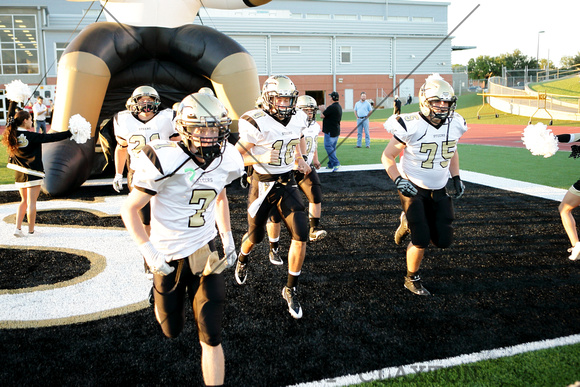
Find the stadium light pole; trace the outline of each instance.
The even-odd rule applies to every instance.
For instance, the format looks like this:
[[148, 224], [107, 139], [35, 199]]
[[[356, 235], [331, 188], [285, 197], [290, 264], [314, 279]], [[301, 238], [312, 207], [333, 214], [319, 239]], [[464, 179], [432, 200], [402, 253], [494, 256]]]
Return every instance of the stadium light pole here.
[[544, 33], [545, 31], [541, 30], [543, 31], [538, 31], [537, 48], [537, 60], [538, 68], [540, 68], [539, 59], [539, 48], [540, 38], [540, 34]]

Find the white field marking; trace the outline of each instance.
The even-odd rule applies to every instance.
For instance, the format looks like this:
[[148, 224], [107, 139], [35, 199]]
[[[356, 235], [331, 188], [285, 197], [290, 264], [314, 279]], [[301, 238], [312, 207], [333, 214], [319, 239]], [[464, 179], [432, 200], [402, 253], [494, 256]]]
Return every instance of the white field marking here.
[[[0, 290], [0, 328], [8, 328], [59, 325], [92, 320], [109, 316], [126, 313], [146, 307], [148, 295], [151, 283], [146, 277], [143, 270], [143, 260], [134, 243], [125, 229], [118, 228], [35, 226], [35, 235], [17, 238], [12, 235], [14, 228], [13, 218], [18, 203], [0, 205], [0, 233], [1, 247], [24, 249], [59, 250], [88, 257], [91, 261], [91, 270], [81, 277], [61, 283], [24, 289]], [[53, 209], [78, 209], [90, 211], [98, 211], [112, 215], [118, 215], [126, 195], [105, 197], [103, 202], [93, 202], [70, 200], [41, 201], [37, 203], [37, 211]], [[21, 229], [27, 234], [28, 229], [25, 223]], [[8, 216], [13, 216], [10, 224], [6, 220]]]
[[[503, 190], [515, 192], [531, 196], [557, 201], [561, 201], [567, 191], [568, 190], [531, 183], [483, 174], [481, 173], [460, 170], [460, 175], [462, 180], [487, 186]], [[369, 165], [347, 166], [341, 166], [337, 172], [367, 171], [384, 170], [383, 164], [371, 164]], [[332, 173], [332, 171], [322, 167], [317, 173]], [[385, 170], [385, 179], [389, 179]], [[465, 195], [470, 195], [468, 190]]]
[[[555, 339], [521, 344], [513, 346], [467, 354], [445, 359], [434, 360], [395, 367], [390, 367], [359, 374], [342, 376], [334, 378], [294, 385], [298, 387], [324, 387], [353, 385], [424, 372], [434, 371], [438, 369], [473, 363], [480, 361], [512, 356], [523, 353], [549, 348], [580, 343], [580, 334]], [[482, 174], [480, 173], [460, 170], [460, 175], [463, 180], [500, 189], [556, 201], [561, 201], [567, 190]], [[349, 166], [341, 167], [338, 172], [345, 171], [385, 170], [382, 164], [359, 166]]]
[[[434, 371], [439, 369], [468, 364], [481, 361], [513, 356], [518, 354], [561, 346], [570, 345], [580, 343], [580, 334], [565, 337], [522, 344], [477, 352], [444, 359], [439, 359], [394, 367], [389, 367], [374, 371], [353, 375], [349, 375], [328, 379], [298, 384], [293, 386], [300, 387], [328, 387], [353, 385], [380, 380], [424, 372]], [[441, 383], [445, 384], [446, 380], [442, 377]], [[453, 381], [448, 380], [449, 383]]]

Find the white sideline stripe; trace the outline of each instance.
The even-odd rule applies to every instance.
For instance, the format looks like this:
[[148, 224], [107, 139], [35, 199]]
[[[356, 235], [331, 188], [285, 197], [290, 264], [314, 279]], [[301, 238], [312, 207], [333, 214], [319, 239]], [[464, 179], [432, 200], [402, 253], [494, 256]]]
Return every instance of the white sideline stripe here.
[[[491, 187], [546, 199], [550, 200], [561, 201], [567, 190], [521, 181], [500, 177], [493, 176], [475, 172], [460, 170], [460, 175], [462, 180]], [[365, 171], [384, 170], [383, 164], [370, 164], [368, 165], [346, 166], [341, 166], [337, 172]], [[333, 172], [322, 167], [317, 173], [331, 173]], [[465, 195], [469, 195], [468, 190]], [[388, 178], [385, 173], [385, 178]]]
[[580, 334], [553, 339], [521, 344], [513, 346], [489, 350], [482, 351], [470, 354], [461, 355], [454, 357], [410, 364], [397, 367], [389, 367], [355, 375], [348, 375], [335, 378], [298, 384], [294, 387], [317, 387], [322, 386], [327, 387], [352, 385], [386, 379], [418, 373], [425, 372], [483, 361], [512, 356], [528, 352], [568, 345], [580, 343]]

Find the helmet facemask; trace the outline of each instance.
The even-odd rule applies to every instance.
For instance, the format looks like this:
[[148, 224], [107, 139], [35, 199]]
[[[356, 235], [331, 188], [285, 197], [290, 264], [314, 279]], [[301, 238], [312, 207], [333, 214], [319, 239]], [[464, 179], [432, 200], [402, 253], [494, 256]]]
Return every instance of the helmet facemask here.
[[181, 136], [182, 140], [195, 155], [203, 159], [206, 164], [210, 163], [221, 155], [225, 149], [227, 140], [229, 136], [229, 126], [232, 120], [227, 115], [227, 110], [217, 98], [208, 94], [202, 93], [195, 93], [185, 98], [179, 106], [175, 122], [175, 129]]
[[288, 77], [281, 75], [276, 76], [272, 76], [265, 81], [263, 88], [260, 102], [263, 108], [268, 114], [281, 120], [289, 119], [295, 112], [296, 104], [298, 96], [298, 92], [292, 81]]
[[[144, 113], [152, 113], [156, 114], [161, 103], [160, 98], [158, 94], [154, 88], [147, 86], [141, 86], [136, 88], [127, 103], [128, 108], [131, 112], [135, 114]], [[145, 99], [144, 97], [149, 97]]]
[[[435, 119], [441, 122], [445, 120], [452, 115], [456, 107], [457, 98], [451, 85], [442, 78], [431, 75], [421, 87], [419, 94], [420, 106], [421, 111], [424, 116], [430, 119]], [[437, 101], [441, 101], [448, 102], [448, 106], [434, 106], [433, 103]]]
[[308, 126], [315, 122], [316, 118], [316, 114], [318, 110], [318, 107], [316, 101], [313, 97], [307, 95], [303, 95], [298, 98], [296, 108], [303, 110], [307, 114], [308, 118]]

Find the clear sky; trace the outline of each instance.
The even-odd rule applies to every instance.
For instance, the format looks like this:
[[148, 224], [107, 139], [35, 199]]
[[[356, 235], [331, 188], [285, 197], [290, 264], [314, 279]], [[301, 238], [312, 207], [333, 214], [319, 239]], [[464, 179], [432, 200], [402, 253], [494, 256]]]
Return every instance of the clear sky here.
[[[452, 52], [452, 63], [466, 65], [469, 59], [483, 55], [496, 56], [519, 49], [525, 55], [534, 59], [537, 55], [539, 37], [539, 59], [549, 58], [555, 66], [560, 66], [561, 56], [574, 56], [580, 52], [580, 1], [576, 0], [524, 1], [520, 0], [441, 0], [437, 2], [448, 2], [448, 33], [454, 29], [479, 3], [479, 7], [453, 34], [452, 46], [477, 46], [476, 49]], [[538, 31], [546, 31], [539, 35]]]

